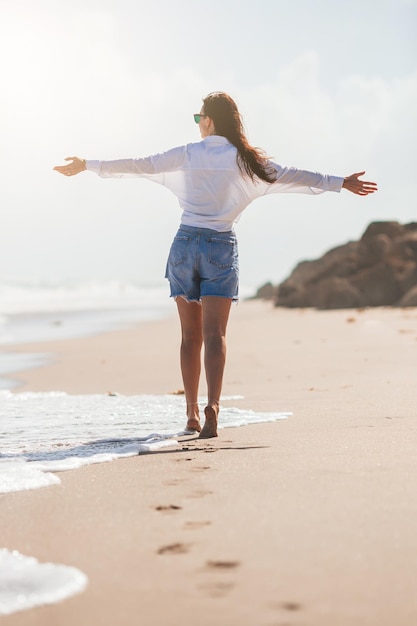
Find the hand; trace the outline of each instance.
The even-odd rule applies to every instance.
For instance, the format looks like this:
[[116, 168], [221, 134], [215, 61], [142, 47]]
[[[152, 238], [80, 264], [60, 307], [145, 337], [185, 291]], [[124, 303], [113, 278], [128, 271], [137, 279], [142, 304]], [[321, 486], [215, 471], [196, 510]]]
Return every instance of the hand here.
[[376, 183], [364, 181], [359, 180], [359, 177], [364, 175], [366, 172], [360, 172], [351, 175], [345, 178], [342, 187], [353, 193], [363, 196], [365, 196], [378, 190]]
[[86, 163], [84, 159], [80, 159], [77, 157], [67, 157], [64, 161], [72, 161], [70, 164], [62, 166], [55, 166], [53, 169], [64, 175], [68, 176], [72, 176], [78, 174], [86, 169]]

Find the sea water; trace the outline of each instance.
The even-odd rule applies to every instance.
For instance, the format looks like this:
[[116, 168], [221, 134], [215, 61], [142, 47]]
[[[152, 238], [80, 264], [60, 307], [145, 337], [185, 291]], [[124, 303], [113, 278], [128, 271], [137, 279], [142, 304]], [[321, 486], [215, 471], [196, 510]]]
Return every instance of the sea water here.
[[[160, 318], [173, 312], [173, 304], [169, 297], [166, 281], [149, 284], [140, 284], [117, 281], [96, 282], [34, 283], [2, 280], [0, 286], [0, 410], [0, 492], [30, 489], [59, 482], [55, 472], [85, 464], [155, 450], [168, 445], [174, 445], [183, 425], [185, 410], [183, 398], [171, 395], [130, 397], [97, 395], [71, 396], [64, 393], [10, 393], [16, 382], [9, 378], [14, 372], [45, 363], [52, 356], [47, 353], [29, 353], [13, 352], [13, 345], [42, 341], [46, 347], [48, 341], [89, 335], [122, 328], [141, 321]], [[264, 415], [225, 406], [222, 410], [222, 426], [234, 426], [283, 417], [278, 413]]]
[[128, 327], [138, 322], [162, 318], [173, 312], [173, 304], [168, 295], [168, 288], [164, 281], [146, 284], [140, 284], [117, 281], [85, 281], [58, 283], [47, 283], [7, 281], [2, 280], [0, 284], [0, 348], [0, 389], [9, 389], [15, 387], [17, 383], [8, 374], [41, 365], [50, 358], [50, 354], [25, 353], [8, 351], [8, 346], [37, 342], [43, 342], [87, 336]]
[[[130, 396], [97, 394], [83, 395], [71, 395], [61, 392], [39, 393], [14, 393], [4, 389], [0, 394], [1, 419], [0, 432], [0, 494], [58, 484], [61, 480], [55, 473], [89, 464], [109, 461], [178, 445], [178, 437], [184, 435], [185, 409], [184, 397], [176, 395], [146, 395]], [[281, 412], [262, 413], [229, 405], [233, 402], [238, 405], [244, 399], [240, 396], [224, 397], [221, 413], [221, 428], [285, 419], [290, 414]], [[201, 398], [201, 407], [204, 407], [205, 399]]]
[[[82, 336], [122, 328], [139, 321], [161, 318], [173, 309], [165, 282], [143, 285], [113, 281], [109, 282], [78, 282], [61, 284], [23, 283], [0, 281], [0, 357], [0, 421], [0, 493], [37, 488], [60, 483], [57, 472], [87, 464], [101, 462], [176, 445], [178, 435], [183, 433], [185, 414], [184, 397], [174, 395], [150, 396], [70, 395], [56, 391], [49, 393], [11, 393], [15, 381], [4, 377], [25, 368], [39, 366], [50, 358], [50, 354], [16, 353], [11, 346], [22, 343], [53, 340]], [[261, 414], [229, 405], [231, 400], [242, 400], [236, 396], [222, 407], [221, 427], [235, 426], [284, 418], [286, 414], [279, 413]]]
[[[14, 372], [41, 365], [51, 357], [48, 353], [41, 354], [13, 352], [13, 345], [40, 341], [44, 342], [88, 335], [122, 328], [141, 321], [160, 318], [169, 314], [174, 307], [167, 296], [167, 284], [140, 285], [116, 282], [96, 283], [37, 284], [0, 281], [0, 365], [0, 494], [59, 485], [61, 472], [88, 464], [104, 462], [178, 446], [178, 437], [185, 434], [183, 429], [185, 417], [184, 397], [173, 395], [152, 395], [130, 396], [96, 394], [72, 395], [57, 391], [48, 393], [14, 393], [10, 391], [17, 383], [8, 377]], [[39, 563], [35, 558], [0, 548], [0, 615], [58, 601], [83, 590], [87, 584], [87, 576], [75, 568], [53, 563]], [[241, 408], [243, 397], [222, 398], [221, 427], [238, 427], [246, 424], [285, 419], [290, 413], [260, 413]], [[206, 399], [200, 398], [202, 409]]]
[[[26, 353], [9, 351], [8, 346], [38, 342], [45, 342], [87, 336], [129, 327], [139, 322], [160, 319], [175, 312], [175, 305], [169, 295], [169, 288], [166, 280], [149, 283], [140, 283], [117, 281], [76, 281], [61, 283], [25, 282], [0, 280], [0, 349], [0, 389], [10, 389], [18, 385], [10, 374], [41, 365], [50, 359], [50, 354]], [[254, 291], [249, 287], [242, 287], [241, 292], [242, 297], [251, 295]]]
[[[178, 436], [196, 436], [183, 430], [185, 410], [183, 397], [175, 395], [151, 395], [129, 396], [95, 394], [85, 395], [71, 395], [61, 392], [39, 393], [14, 393], [4, 389], [0, 394], [0, 493], [5, 494], [18, 491], [51, 487], [60, 483], [59, 473], [88, 464], [104, 462], [178, 446]], [[87, 584], [87, 577], [77, 569], [58, 564], [41, 564], [31, 557], [7, 550], [0, 550], [0, 615], [59, 601], [83, 590]], [[224, 402], [221, 413], [221, 427], [238, 427], [246, 424], [285, 419], [290, 413], [261, 413], [228, 405], [242, 401], [240, 396], [222, 398]], [[206, 399], [200, 399], [203, 408]]]

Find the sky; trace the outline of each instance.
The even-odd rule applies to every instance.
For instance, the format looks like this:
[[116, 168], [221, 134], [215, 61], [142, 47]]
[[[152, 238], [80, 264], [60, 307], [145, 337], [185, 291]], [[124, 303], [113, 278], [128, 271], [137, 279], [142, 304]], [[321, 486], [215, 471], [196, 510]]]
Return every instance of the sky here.
[[417, 200], [416, 151], [417, 139], [417, 0], [260, 0], [256, 4], [251, 0], [157, 0], [99, 0], [0, 0], [0, 225], [0, 280], [36, 281], [109, 280], [151, 282], [163, 279], [169, 246], [181, 218], [176, 197], [160, 186], [142, 179], [101, 179], [89, 171], [68, 179], [51, 170], [67, 156], [96, 159], [110, 159], [145, 156], [201, 139], [191, 116], [200, 109], [202, 98], [211, 91], [227, 91], [238, 103], [250, 143], [261, 148], [277, 163], [343, 176], [366, 169], [365, 179], [378, 182], [379, 193], [363, 198], [344, 191], [317, 195], [279, 194], [256, 200], [243, 214], [236, 228], [239, 241], [242, 285], [257, 287], [270, 280], [275, 284], [286, 278], [298, 262], [318, 257], [335, 246], [358, 239], [372, 220], [416, 221]]

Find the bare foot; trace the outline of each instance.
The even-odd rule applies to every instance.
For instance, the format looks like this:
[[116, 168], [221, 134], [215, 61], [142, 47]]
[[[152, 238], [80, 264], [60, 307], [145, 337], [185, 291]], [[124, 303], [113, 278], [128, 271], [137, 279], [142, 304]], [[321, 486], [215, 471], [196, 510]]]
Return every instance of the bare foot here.
[[186, 429], [188, 431], [194, 431], [199, 432], [201, 431], [201, 427], [199, 419], [200, 418], [194, 417], [193, 418], [189, 418], [187, 422]]
[[213, 406], [208, 405], [204, 410], [205, 414], [205, 423], [203, 428], [200, 433], [199, 438], [203, 439], [216, 437], [218, 436], [217, 429], [217, 422], [218, 408]]

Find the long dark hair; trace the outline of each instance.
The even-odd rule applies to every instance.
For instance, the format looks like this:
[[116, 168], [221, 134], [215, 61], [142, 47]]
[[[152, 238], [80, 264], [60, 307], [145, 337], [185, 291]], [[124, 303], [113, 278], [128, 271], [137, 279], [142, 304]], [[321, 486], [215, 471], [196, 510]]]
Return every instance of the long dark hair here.
[[276, 173], [274, 168], [268, 164], [268, 159], [263, 151], [250, 145], [245, 135], [242, 119], [235, 102], [229, 95], [223, 92], [214, 92], [207, 95], [203, 100], [203, 113], [213, 120], [217, 136], [218, 135], [226, 137], [237, 149], [237, 163], [239, 168], [242, 173], [248, 175], [253, 181], [256, 177], [270, 183], [276, 181]]

